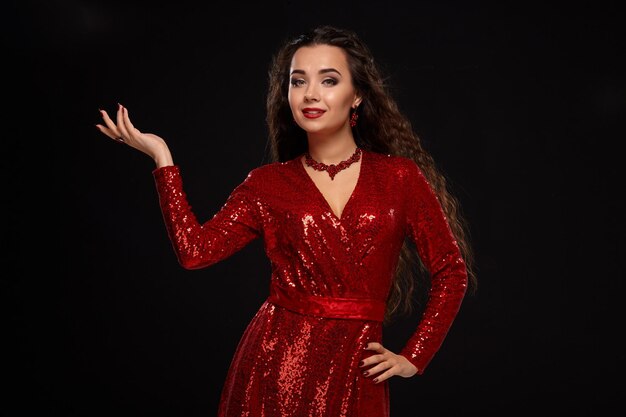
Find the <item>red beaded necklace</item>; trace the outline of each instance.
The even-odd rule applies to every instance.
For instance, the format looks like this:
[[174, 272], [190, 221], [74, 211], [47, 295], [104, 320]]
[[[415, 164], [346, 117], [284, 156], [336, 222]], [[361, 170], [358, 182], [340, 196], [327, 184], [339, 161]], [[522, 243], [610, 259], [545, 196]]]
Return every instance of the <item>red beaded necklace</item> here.
[[327, 171], [330, 176], [331, 180], [334, 180], [335, 175], [339, 172], [349, 167], [353, 163], [359, 160], [362, 150], [358, 146], [355, 151], [349, 159], [342, 161], [337, 164], [332, 164], [328, 165], [320, 162], [315, 161], [311, 156], [308, 151], [305, 154], [305, 161], [307, 165], [312, 167], [316, 170], [321, 171]]

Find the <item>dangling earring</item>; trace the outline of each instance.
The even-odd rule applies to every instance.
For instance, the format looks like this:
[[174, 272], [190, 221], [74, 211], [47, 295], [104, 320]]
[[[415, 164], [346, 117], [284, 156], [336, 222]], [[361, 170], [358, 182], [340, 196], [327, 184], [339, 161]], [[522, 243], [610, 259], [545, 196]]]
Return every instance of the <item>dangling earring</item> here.
[[358, 116], [357, 111], [358, 107], [356, 108], [354, 108], [354, 110], [351, 115], [350, 120], [349, 122], [351, 127], [355, 127], [357, 123]]

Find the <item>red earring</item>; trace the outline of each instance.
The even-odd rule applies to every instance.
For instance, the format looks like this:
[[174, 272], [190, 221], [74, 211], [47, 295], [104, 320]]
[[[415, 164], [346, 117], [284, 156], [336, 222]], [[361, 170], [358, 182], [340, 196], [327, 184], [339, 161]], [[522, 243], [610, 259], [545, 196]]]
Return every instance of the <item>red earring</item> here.
[[356, 107], [350, 118], [350, 122], [349, 122], [351, 127], [355, 127], [357, 123], [358, 116]]

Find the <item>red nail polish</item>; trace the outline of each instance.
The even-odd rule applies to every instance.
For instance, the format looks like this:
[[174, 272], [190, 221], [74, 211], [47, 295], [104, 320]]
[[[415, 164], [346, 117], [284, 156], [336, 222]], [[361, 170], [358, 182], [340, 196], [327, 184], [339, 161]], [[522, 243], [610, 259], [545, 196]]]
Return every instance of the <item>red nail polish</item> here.
[[370, 371], [364, 371], [363, 374], [363, 376], [368, 376], [369, 372]]
[[376, 378], [372, 381], [375, 383], [378, 383], [379, 382], [378, 378]]

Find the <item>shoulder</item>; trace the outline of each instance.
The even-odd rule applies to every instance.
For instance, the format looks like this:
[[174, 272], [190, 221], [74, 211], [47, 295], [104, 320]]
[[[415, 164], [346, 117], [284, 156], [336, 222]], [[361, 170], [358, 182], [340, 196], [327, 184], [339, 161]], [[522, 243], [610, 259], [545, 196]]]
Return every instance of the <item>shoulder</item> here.
[[284, 169], [287, 162], [270, 162], [251, 169], [247, 175], [247, 180], [252, 181], [265, 181], [281, 174]]
[[387, 172], [394, 176], [396, 179], [403, 180], [413, 178], [422, 174], [420, 169], [417, 164], [413, 159], [403, 156], [369, 151], [368, 154], [372, 163], [379, 170], [383, 170], [380, 172]]
[[388, 173], [395, 185], [402, 190], [402, 194], [406, 197], [418, 195], [424, 196], [426, 194], [430, 195], [434, 194], [434, 190], [425, 173], [414, 159], [405, 156], [370, 152], [373, 161], [375, 161], [374, 165], [377, 172], [384, 172]]
[[244, 179], [243, 184], [248, 187], [258, 191], [263, 191], [278, 184], [288, 171], [289, 169], [289, 162], [271, 162], [256, 167], [250, 170]]

